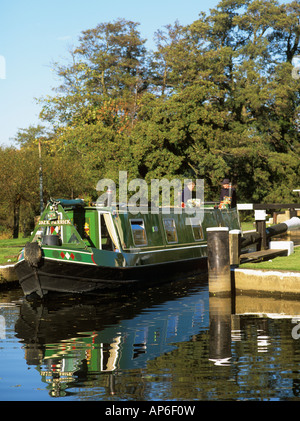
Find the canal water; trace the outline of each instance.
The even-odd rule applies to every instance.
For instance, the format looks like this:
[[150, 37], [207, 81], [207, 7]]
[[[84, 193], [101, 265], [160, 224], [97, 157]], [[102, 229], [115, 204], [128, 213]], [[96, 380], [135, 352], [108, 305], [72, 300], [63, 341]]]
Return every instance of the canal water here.
[[45, 303], [28, 303], [19, 289], [0, 293], [0, 401], [112, 401], [225, 401], [239, 400], [266, 401], [300, 400], [300, 303], [295, 300], [242, 296], [234, 300], [209, 297], [207, 279], [198, 277], [167, 284], [144, 291], [92, 296], [80, 299], [65, 296]]

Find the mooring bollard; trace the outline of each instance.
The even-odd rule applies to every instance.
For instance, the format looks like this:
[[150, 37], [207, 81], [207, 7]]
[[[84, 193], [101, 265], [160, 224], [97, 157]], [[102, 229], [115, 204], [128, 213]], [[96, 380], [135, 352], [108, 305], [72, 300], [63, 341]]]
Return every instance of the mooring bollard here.
[[255, 210], [255, 215], [256, 231], [260, 234], [261, 238], [258, 245], [258, 249], [261, 250], [265, 250], [269, 247], [267, 247], [266, 227], [266, 211], [264, 210]]
[[229, 233], [229, 245], [230, 261], [230, 265], [233, 266], [237, 266], [240, 264], [241, 244], [241, 230], [235, 229], [237, 230], [230, 230]]
[[230, 266], [229, 243], [229, 231], [228, 227], [213, 227], [211, 228], [207, 228], [207, 245], [208, 267], [209, 294], [227, 296], [231, 294], [231, 273]]

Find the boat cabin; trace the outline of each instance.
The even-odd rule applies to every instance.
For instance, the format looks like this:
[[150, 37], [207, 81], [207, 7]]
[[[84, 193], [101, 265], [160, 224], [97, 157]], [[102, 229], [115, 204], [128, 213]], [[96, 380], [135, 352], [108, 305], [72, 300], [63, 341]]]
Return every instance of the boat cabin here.
[[42, 245], [57, 246], [61, 245], [78, 248], [85, 248], [119, 252], [131, 252], [139, 250], [155, 250], [161, 248], [175, 248], [179, 246], [200, 244], [206, 241], [206, 228], [214, 226], [228, 226], [232, 229], [240, 228], [238, 218], [231, 209], [223, 211], [211, 208], [204, 209], [204, 216], [203, 221], [195, 214], [191, 215], [184, 212], [178, 213], [172, 211], [165, 214], [161, 208], [156, 212], [146, 212], [134, 214], [117, 207], [108, 208], [96, 206], [85, 207], [83, 201], [73, 200], [75, 201], [59, 200], [53, 205], [49, 204], [42, 216], [35, 234], [35, 240], [41, 239]]

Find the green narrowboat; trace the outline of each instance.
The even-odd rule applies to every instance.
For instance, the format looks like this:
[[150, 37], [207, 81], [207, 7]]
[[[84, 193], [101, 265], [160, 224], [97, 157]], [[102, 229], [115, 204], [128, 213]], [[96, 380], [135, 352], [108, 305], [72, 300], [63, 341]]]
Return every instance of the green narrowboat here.
[[132, 213], [127, 207], [117, 206], [104, 207], [97, 205], [87, 207], [82, 199], [70, 200], [52, 200], [47, 205], [37, 224], [30, 240], [20, 254], [15, 269], [25, 296], [33, 294], [43, 297], [50, 292], [82, 293], [104, 289], [168, 281], [207, 270], [207, 254], [206, 227], [226, 226], [230, 229], [240, 229], [238, 213], [236, 209], [218, 209], [204, 206], [201, 219], [197, 209], [179, 212], [173, 207], [166, 213], [163, 208], [157, 208], [155, 212], [142, 210]]

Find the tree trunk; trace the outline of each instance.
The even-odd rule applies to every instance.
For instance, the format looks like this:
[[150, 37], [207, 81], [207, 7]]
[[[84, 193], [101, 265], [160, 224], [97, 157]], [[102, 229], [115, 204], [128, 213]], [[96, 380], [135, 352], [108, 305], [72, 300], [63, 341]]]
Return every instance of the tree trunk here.
[[20, 198], [17, 198], [17, 199], [14, 205], [13, 216], [13, 238], [18, 238], [19, 230], [19, 224], [20, 206]]

